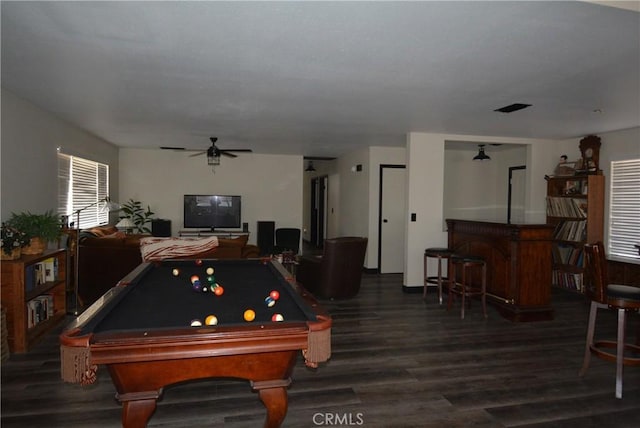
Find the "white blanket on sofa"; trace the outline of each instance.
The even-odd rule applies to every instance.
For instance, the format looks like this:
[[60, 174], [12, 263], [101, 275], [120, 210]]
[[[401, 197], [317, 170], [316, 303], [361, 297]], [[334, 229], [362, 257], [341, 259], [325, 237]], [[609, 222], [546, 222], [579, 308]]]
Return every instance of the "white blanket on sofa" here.
[[186, 257], [208, 251], [218, 247], [218, 238], [214, 236], [203, 238], [167, 238], [145, 237], [140, 239], [140, 249], [143, 261], [147, 262], [152, 261], [158, 261], [171, 258]]

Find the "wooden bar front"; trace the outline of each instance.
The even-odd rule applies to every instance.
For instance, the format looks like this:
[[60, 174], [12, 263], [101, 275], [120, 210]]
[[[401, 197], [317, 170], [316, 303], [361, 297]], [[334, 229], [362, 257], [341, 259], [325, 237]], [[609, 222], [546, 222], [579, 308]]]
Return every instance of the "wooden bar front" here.
[[554, 226], [545, 224], [510, 224], [476, 221], [447, 219], [448, 237], [448, 247], [459, 255], [475, 255], [484, 257], [487, 263], [487, 300], [496, 306], [502, 316], [512, 321], [536, 321], [553, 319], [553, 310], [551, 306], [552, 244]]

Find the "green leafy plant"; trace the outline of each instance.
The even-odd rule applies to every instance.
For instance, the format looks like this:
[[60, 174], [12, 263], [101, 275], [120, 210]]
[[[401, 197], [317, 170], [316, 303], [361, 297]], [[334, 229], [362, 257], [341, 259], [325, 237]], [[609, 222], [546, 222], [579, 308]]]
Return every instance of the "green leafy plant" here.
[[10, 255], [14, 249], [21, 248], [29, 244], [29, 239], [25, 233], [12, 226], [8, 225], [7, 223], [3, 222], [1, 226], [1, 244], [2, 250], [5, 254]]
[[149, 206], [144, 209], [141, 202], [131, 199], [121, 205], [121, 212], [120, 219], [128, 219], [132, 221], [135, 226], [132, 230], [135, 233], [151, 233], [151, 229], [146, 225], [152, 220], [155, 213], [151, 211]]
[[54, 241], [58, 239], [62, 232], [62, 222], [60, 217], [51, 210], [49, 210], [42, 214], [34, 214], [30, 212], [13, 213], [7, 224], [24, 233], [28, 239], [40, 237], [45, 241]]

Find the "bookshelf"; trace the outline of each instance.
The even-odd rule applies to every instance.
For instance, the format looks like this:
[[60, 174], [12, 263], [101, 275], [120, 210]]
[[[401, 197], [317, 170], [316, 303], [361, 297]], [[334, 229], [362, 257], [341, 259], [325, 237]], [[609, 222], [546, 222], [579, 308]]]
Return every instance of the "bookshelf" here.
[[547, 177], [547, 223], [555, 226], [552, 250], [552, 284], [558, 287], [580, 293], [584, 292], [583, 277], [583, 248], [585, 244], [603, 240], [604, 220], [604, 189], [605, 177], [601, 175]]
[[39, 255], [24, 255], [18, 260], [2, 260], [0, 277], [2, 307], [6, 309], [9, 349], [15, 353], [27, 352], [38, 340], [42, 336], [57, 326], [63, 321], [66, 314], [66, 293], [67, 263], [66, 249], [48, 250]]

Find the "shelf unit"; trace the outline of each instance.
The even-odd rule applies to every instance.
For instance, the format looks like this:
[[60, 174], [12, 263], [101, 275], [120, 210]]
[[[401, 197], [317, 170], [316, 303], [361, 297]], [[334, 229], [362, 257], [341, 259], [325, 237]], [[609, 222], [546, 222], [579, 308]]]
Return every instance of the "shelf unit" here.
[[[6, 311], [8, 330], [8, 341], [11, 352], [18, 353], [27, 352], [38, 340], [42, 336], [57, 326], [63, 321], [66, 314], [67, 255], [65, 249], [47, 250], [39, 255], [24, 255], [18, 260], [2, 260], [1, 265], [1, 302]], [[53, 309], [46, 319], [30, 327], [28, 320], [28, 303], [37, 297], [49, 295], [53, 297]], [[54, 279], [35, 285], [31, 288], [31, 273], [27, 273], [27, 270], [51, 258], [57, 259], [57, 274]]]
[[213, 231], [209, 230], [185, 229], [187, 230], [179, 230], [179, 237], [205, 237], [216, 236], [220, 238], [236, 238], [242, 236], [249, 236], [250, 232], [237, 231], [221, 230], [217, 230]]
[[583, 249], [585, 244], [604, 240], [604, 189], [605, 177], [601, 175], [584, 175], [582, 176], [573, 176], [551, 177], [547, 178], [547, 223], [555, 225], [554, 238], [552, 249], [552, 285], [580, 293], [584, 292], [583, 275]]

